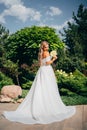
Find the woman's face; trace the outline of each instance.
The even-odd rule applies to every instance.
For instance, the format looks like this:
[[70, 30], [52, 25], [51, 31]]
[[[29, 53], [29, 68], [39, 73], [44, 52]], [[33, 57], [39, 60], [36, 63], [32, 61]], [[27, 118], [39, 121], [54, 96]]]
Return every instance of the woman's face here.
[[43, 51], [48, 51], [49, 47], [50, 46], [46, 43], [44, 43], [43, 46]]

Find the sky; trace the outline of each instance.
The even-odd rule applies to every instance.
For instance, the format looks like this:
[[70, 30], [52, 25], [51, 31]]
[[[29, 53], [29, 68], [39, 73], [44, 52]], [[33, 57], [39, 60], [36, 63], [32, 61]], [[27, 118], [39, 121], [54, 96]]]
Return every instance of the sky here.
[[8, 29], [9, 29], [10, 33], [14, 33], [19, 30], [25, 27], [30, 27], [34, 25], [39, 26], [47, 26], [55, 28], [57, 32], [62, 30], [63, 28], [67, 26], [67, 22], [69, 21], [72, 22], [72, 14], [74, 10], [75, 14], [77, 13], [78, 8], [81, 3], [86, 7], [87, 7], [87, 0], [0, 0], [0, 24], [1, 24]]

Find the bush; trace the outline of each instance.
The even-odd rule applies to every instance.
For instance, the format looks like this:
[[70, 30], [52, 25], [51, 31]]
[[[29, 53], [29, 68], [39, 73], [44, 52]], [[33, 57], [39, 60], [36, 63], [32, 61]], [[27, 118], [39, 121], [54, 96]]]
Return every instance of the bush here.
[[77, 57], [63, 57], [60, 59], [59, 60], [57, 63], [57, 67], [58, 69], [62, 69], [68, 73], [71, 72], [73, 72], [77, 69], [81, 71], [82, 73], [85, 68], [84, 60], [82, 60]]
[[25, 98], [27, 95], [29, 91], [29, 90], [22, 89], [22, 98]]
[[0, 91], [2, 87], [6, 85], [10, 85], [13, 84], [13, 80], [10, 78], [6, 76], [6, 75], [1, 72], [0, 73]]
[[63, 100], [64, 104], [69, 105], [80, 105], [87, 104], [87, 97], [83, 97], [83, 96], [78, 95], [76, 96], [71, 97], [73, 96], [61, 96], [62, 100]]
[[[29, 82], [29, 81], [33, 81], [35, 77], [35, 72], [34, 72], [30, 70], [30, 66], [26, 65], [28, 64], [25, 64], [21, 65], [20, 71], [21, 73], [19, 76], [20, 81], [20, 85], [24, 87], [21, 88], [25, 88], [25, 85], [23, 85]], [[27, 89], [27, 88], [26, 87], [26, 89]]]
[[[69, 96], [69, 93], [65, 90], [66, 89], [67, 89], [70, 91], [75, 93], [81, 95], [87, 96], [87, 77], [83, 75], [80, 71], [76, 70], [75, 71], [72, 75], [72, 73], [68, 73], [68, 74], [65, 72], [61, 70], [57, 70], [56, 73], [57, 80], [60, 91], [63, 95], [63, 92], [65, 94], [66, 92], [66, 96], [68, 94]], [[64, 88], [65, 88], [64, 90], [61, 89]]]
[[29, 90], [30, 89], [32, 85], [32, 81], [29, 81], [23, 84], [22, 85], [23, 90], [24, 89], [28, 89]]
[[73, 92], [68, 89], [64, 88], [62, 88], [61, 87], [60, 92], [61, 97], [63, 95], [64, 96], [68, 95], [69, 96], [76, 96], [77, 94]]

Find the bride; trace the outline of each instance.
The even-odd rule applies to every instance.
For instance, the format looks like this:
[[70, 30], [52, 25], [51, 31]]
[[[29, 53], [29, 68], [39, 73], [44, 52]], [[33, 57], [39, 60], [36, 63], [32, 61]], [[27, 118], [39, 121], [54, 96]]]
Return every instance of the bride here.
[[20, 122], [26, 124], [47, 124], [49, 123], [61, 121], [72, 116], [74, 113], [75, 115], [76, 108], [73, 106], [65, 106], [65, 105], [62, 101], [59, 93], [58, 88], [56, 81], [56, 76], [55, 78], [54, 72], [51, 65], [57, 58], [57, 56], [51, 57], [48, 50], [49, 50], [49, 46], [48, 42], [44, 41], [43, 41], [40, 46], [39, 54], [38, 57], [40, 65], [40, 67], [37, 73], [30, 90], [24, 100], [18, 107], [15, 111], [4, 111], [3, 114], [8, 120], [16, 122]]

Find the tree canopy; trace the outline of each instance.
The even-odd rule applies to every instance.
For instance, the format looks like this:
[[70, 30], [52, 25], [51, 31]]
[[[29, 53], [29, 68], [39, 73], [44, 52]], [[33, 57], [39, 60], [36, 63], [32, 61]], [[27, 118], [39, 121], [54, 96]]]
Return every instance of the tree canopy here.
[[6, 43], [5, 44], [6, 49], [7, 53], [7, 58], [10, 58], [13, 62], [17, 62], [19, 59], [19, 64], [26, 63], [29, 65], [31, 65], [32, 64], [34, 59], [37, 59], [39, 47], [39, 43], [40, 45], [41, 41], [45, 41], [44, 40], [49, 42], [50, 44], [50, 50], [55, 49], [59, 49], [64, 47], [64, 43], [60, 40], [59, 36], [56, 34], [55, 29], [48, 27], [43, 27], [34, 26], [30, 27], [27, 27], [18, 31], [14, 34], [10, 35]]
[[72, 22], [68, 22], [68, 28], [65, 29], [64, 27], [64, 32], [63, 36], [65, 36], [65, 37], [64, 41], [69, 48], [70, 55], [73, 56], [71, 55], [76, 56], [78, 56], [78, 58], [82, 59], [84, 58], [87, 62], [87, 8], [85, 7], [81, 4], [78, 9], [76, 16], [74, 12], [73, 11], [73, 15], [72, 19], [73, 17], [73, 22], [71, 23]]
[[9, 34], [9, 30], [8, 30], [3, 26], [0, 24], [0, 57], [3, 55], [4, 51], [4, 43], [5, 43], [7, 38]]

